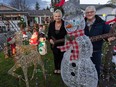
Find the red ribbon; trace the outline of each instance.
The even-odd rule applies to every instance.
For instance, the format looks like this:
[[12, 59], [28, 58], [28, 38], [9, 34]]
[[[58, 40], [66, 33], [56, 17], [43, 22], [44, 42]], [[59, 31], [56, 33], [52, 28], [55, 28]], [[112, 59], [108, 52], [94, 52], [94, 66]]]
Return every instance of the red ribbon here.
[[116, 22], [116, 18], [113, 19], [108, 21], [107, 20], [106, 24], [110, 24], [112, 22]]
[[72, 53], [70, 57], [70, 60], [74, 60], [78, 59], [79, 49], [78, 42], [77, 44], [76, 37], [83, 36], [84, 34], [84, 30], [77, 30], [77, 31], [70, 33], [67, 34], [71, 37], [75, 37], [75, 39], [73, 40], [67, 40], [66, 44], [64, 46], [60, 46], [56, 47], [58, 48], [62, 51], [60, 52], [67, 51], [72, 45], [73, 49], [71, 52]]

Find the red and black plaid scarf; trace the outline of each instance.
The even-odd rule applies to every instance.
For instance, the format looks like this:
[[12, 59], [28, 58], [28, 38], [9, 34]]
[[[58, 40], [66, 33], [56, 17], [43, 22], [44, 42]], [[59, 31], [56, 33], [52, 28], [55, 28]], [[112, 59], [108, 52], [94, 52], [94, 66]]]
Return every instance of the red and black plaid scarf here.
[[70, 60], [74, 60], [78, 59], [79, 49], [78, 51], [79, 48], [78, 43], [76, 41], [76, 37], [83, 36], [84, 34], [84, 30], [77, 30], [77, 31], [70, 33], [68, 33], [69, 39], [71, 37], [75, 37], [72, 39], [66, 40], [66, 44], [63, 46], [58, 46], [59, 49], [63, 52], [63, 51], [67, 51], [72, 45], [73, 47], [73, 48], [71, 52], [72, 53], [70, 57]]

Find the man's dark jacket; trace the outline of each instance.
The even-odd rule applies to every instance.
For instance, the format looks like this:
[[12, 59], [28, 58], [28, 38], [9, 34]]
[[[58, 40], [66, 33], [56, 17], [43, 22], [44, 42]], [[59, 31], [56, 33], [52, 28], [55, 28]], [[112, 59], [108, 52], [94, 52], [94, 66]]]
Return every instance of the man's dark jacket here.
[[[87, 18], [85, 18], [86, 24], [86, 26], [84, 30], [85, 31], [85, 35], [86, 35], [90, 37], [104, 34], [108, 33], [110, 29], [110, 26], [104, 23], [106, 22], [100, 18], [100, 17], [96, 15], [95, 17], [96, 19], [91, 28], [89, 32], [89, 27], [87, 25]], [[103, 40], [98, 41], [92, 42], [93, 46], [93, 51], [100, 51], [102, 48]]]

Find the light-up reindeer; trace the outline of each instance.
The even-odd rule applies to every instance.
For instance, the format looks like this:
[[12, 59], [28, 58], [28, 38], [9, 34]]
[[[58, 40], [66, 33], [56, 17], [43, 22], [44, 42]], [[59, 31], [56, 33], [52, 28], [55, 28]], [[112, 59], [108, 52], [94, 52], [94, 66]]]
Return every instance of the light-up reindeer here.
[[[27, 73], [28, 71], [28, 67], [32, 66], [33, 63], [34, 66], [33, 73], [31, 79], [31, 81], [34, 77], [34, 72], [35, 74], [36, 70], [38, 63], [41, 67], [44, 75], [45, 80], [46, 79], [44, 67], [44, 64], [38, 51], [37, 52], [37, 48], [36, 45], [23, 45], [23, 40], [22, 42], [23, 38], [22, 32], [16, 32], [15, 36], [14, 39], [15, 37], [16, 47], [16, 54], [14, 56], [15, 60], [15, 64], [14, 65], [8, 72], [8, 73], [17, 78], [19, 78], [23, 80], [24, 82], [25, 80], [26, 86], [27, 87], [29, 87], [29, 82]], [[24, 74], [24, 80], [22, 76], [17, 74], [16, 72], [15, 74], [16, 69], [20, 67], [21, 67]]]

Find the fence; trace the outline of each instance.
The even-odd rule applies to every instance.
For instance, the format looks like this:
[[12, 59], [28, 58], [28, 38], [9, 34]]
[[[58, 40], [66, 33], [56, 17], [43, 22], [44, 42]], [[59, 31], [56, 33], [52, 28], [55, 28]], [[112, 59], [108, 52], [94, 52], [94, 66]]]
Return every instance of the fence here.
[[7, 43], [7, 39], [8, 37], [12, 37], [14, 33], [14, 31], [9, 31], [6, 33], [0, 33], [0, 51], [2, 51], [4, 47], [4, 43]]

